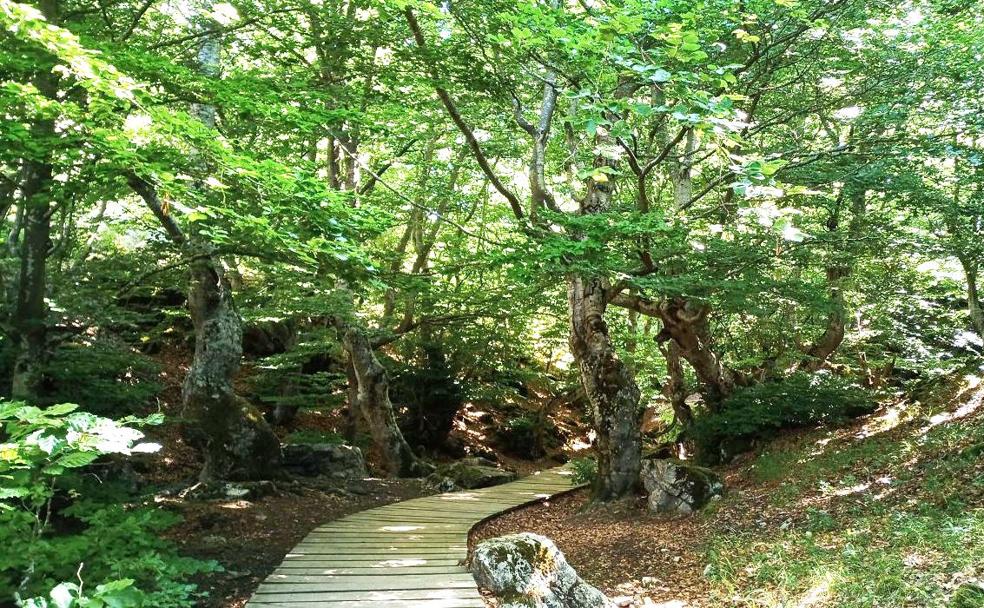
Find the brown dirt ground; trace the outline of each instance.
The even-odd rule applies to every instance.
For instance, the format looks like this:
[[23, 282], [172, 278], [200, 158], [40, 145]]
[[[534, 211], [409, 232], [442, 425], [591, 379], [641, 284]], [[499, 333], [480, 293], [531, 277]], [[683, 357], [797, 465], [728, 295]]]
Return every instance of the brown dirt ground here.
[[514, 511], [481, 525], [472, 533], [471, 544], [493, 537], [521, 532], [532, 532], [546, 536], [554, 541], [580, 575], [613, 598], [637, 597], [640, 601], [636, 605], [642, 605], [646, 596], [656, 601], [683, 600], [696, 607], [707, 589], [699, 547], [709, 532], [700, 518], [667, 518], [647, 515], [640, 505], [632, 502], [613, 505], [603, 509], [589, 508], [589, 490], [578, 490], [542, 504]]

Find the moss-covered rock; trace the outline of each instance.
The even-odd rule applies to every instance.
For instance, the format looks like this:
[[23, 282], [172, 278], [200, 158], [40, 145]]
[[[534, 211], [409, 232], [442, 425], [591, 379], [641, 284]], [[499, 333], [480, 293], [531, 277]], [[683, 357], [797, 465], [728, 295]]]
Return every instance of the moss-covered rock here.
[[440, 466], [427, 480], [444, 491], [450, 491], [462, 489], [475, 489], [494, 486], [516, 480], [516, 472], [498, 467], [494, 462], [481, 458], [476, 457], [463, 459], [447, 465]]
[[641, 474], [641, 481], [649, 495], [648, 504], [651, 511], [659, 513], [688, 514], [698, 510], [723, 493], [724, 486], [719, 476], [712, 470], [675, 459], [647, 459], [643, 463]]
[[338, 479], [360, 479], [367, 476], [365, 463], [361, 450], [357, 447], [345, 445], [325, 443], [297, 444], [287, 444], [283, 446], [283, 464], [285, 469], [293, 474], [307, 476], [320, 476]]
[[471, 570], [479, 587], [494, 594], [500, 601], [499, 608], [611, 608], [615, 605], [600, 591], [583, 581], [550, 539], [529, 532], [486, 540], [476, 547], [470, 561]]

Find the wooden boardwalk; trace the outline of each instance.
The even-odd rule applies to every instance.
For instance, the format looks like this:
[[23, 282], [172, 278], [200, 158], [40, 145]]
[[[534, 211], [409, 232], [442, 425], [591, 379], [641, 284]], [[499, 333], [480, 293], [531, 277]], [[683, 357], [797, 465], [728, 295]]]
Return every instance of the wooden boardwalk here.
[[482, 608], [484, 604], [471, 576], [462, 564], [467, 556], [469, 531], [479, 522], [510, 509], [549, 498], [573, 489], [569, 470], [561, 467], [542, 472], [507, 484], [473, 491], [444, 494], [401, 502], [360, 512], [316, 528], [286, 556], [280, 567], [263, 582], [249, 602], [246, 608]]

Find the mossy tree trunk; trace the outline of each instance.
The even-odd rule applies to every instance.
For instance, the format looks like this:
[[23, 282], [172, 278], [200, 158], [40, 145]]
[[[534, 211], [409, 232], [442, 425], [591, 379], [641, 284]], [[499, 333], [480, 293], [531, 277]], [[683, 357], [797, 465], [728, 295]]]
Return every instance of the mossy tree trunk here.
[[968, 313], [973, 329], [979, 336], [984, 337], [984, 310], [982, 307], [979, 291], [978, 276], [979, 271], [977, 263], [973, 260], [961, 258], [967, 284]]
[[391, 477], [415, 477], [430, 473], [429, 467], [418, 459], [404, 437], [397, 423], [395, 412], [390, 396], [388, 373], [375, 355], [372, 344], [365, 332], [339, 317], [336, 322], [346, 352], [349, 358], [350, 368], [356, 382], [355, 390], [350, 390], [350, 398], [355, 400], [349, 407], [358, 412], [371, 436], [375, 454], [379, 460], [378, 465]]
[[234, 380], [239, 370], [242, 356], [242, 323], [234, 304], [231, 287], [218, 260], [209, 254], [192, 263], [188, 304], [195, 331], [195, 349], [192, 363], [183, 385], [182, 394], [185, 417], [191, 420], [204, 439], [205, 459], [201, 477], [205, 481], [228, 479], [237, 480], [266, 479], [277, 475], [280, 461], [280, 443], [258, 410], [235, 393]]
[[[42, 149], [39, 157], [24, 158], [20, 178], [20, 211], [13, 241], [20, 259], [11, 329], [15, 352], [11, 380], [11, 395], [13, 399], [34, 400], [39, 396], [45, 368], [48, 358], [47, 262], [52, 248], [51, 229], [53, 167], [46, 147], [54, 145], [55, 127], [53, 119], [40, 119], [32, 127], [32, 136]], [[57, 99], [58, 77], [51, 69], [44, 68], [33, 81], [41, 95], [52, 100]], [[38, 6], [48, 23], [59, 23], [59, 2], [55, 0], [42, 0]], [[23, 236], [18, 244], [16, 231]]]
[[[572, 275], [568, 281], [569, 307], [571, 326], [569, 344], [580, 373], [581, 381], [590, 404], [597, 438], [598, 474], [594, 489], [594, 498], [603, 502], [633, 495], [638, 488], [641, 465], [641, 431], [643, 411], [640, 405], [641, 394], [632, 373], [615, 351], [604, 316], [607, 309], [610, 287], [603, 277]], [[612, 188], [608, 182], [591, 180], [588, 191], [581, 203], [581, 214], [601, 213], [608, 210]], [[600, 157], [594, 162], [598, 166], [612, 165], [612, 160]]]
[[[130, 184], [142, 197], [159, 220], [172, 241], [183, 248], [191, 260], [188, 305], [194, 327], [195, 347], [192, 363], [182, 389], [184, 416], [191, 422], [191, 434], [200, 438], [204, 454], [204, 463], [201, 475], [202, 481], [267, 479], [278, 475], [281, 456], [279, 441], [258, 410], [236, 394], [234, 384], [242, 359], [242, 321], [235, 307], [231, 286], [214, 247], [196, 225], [187, 235], [165, 209], [155, 189], [147, 182], [136, 176], [130, 176]], [[212, 78], [219, 77], [220, 46], [218, 36], [206, 33], [218, 29], [211, 16], [211, 2], [205, 0], [196, 4], [198, 14], [192, 23], [199, 34], [198, 68], [203, 75]], [[216, 128], [216, 109], [210, 105], [194, 104], [191, 112], [207, 127]], [[204, 180], [200, 180], [194, 187], [207, 197]], [[206, 164], [201, 161], [202, 173], [208, 172]]]

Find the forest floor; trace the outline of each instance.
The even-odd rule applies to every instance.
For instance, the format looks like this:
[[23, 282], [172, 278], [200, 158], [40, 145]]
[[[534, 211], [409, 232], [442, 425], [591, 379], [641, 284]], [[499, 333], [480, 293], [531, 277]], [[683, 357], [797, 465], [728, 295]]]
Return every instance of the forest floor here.
[[[582, 577], [626, 605], [667, 608], [754, 607], [821, 607], [984, 606], [984, 566], [984, 382], [971, 376], [960, 386], [926, 404], [899, 399], [873, 415], [845, 427], [788, 434], [721, 470], [728, 490], [726, 496], [695, 516], [674, 519], [645, 514], [641, 504], [625, 503], [605, 508], [590, 508], [587, 490], [573, 493], [550, 502], [509, 513], [474, 530], [472, 541], [522, 531], [536, 532], [553, 539]], [[954, 603], [953, 594], [963, 585], [960, 594], [971, 603]]]

